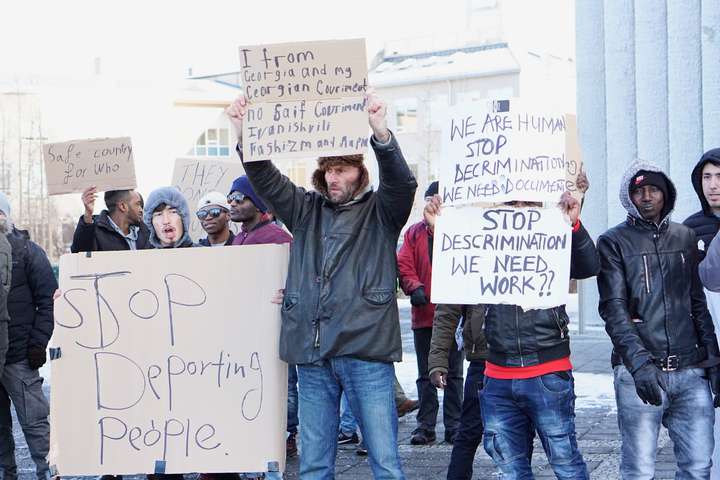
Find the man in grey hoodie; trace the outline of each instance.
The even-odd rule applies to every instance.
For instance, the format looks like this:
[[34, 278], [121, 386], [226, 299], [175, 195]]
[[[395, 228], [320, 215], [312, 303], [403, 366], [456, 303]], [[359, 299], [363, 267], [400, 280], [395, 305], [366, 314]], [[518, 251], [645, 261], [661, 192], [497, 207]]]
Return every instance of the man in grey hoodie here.
[[600, 298], [599, 310], [614, 347], [612, 358], [619, 425], [622, 441], [621, 478], [653, 478], [658, 435], [661, 424], [666, 426], [674, 443], [678, 467], [678, 478], [709, 479], [713, 445], [714, 404], [720, 404], [720, 353], [713, 325], [699, 279], [697, 238], [691, 228], [669, 221], [676, 198], [676, 189], [664, 172], [652, 163], [637, 161], [628, 167], [620, 186], [620, 201], [629, 213], [626, 221], [605, 232], [598, 240], [601, 268], [598, 278]]

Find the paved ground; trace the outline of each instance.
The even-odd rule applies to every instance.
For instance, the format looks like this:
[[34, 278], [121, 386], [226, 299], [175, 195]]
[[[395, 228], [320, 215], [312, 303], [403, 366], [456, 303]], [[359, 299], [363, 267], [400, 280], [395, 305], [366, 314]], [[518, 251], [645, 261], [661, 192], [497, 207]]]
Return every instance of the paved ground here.
[[[593, 336], [574, 336], [572, 340], [573, 362], [575, 369], [577, 401], [576, 410], [576, 419], [578, 442], [591, 472], [591, 479], [613, 480], [618, 478], [618, 465], [620, 444], [612, 388], [612, 379], [609, 361], [611, 346], [606, 336], [597, 333]], [[410, 445], [410, 437], [415, 423], [414, 414], [400, 419], [400, 451], [407, 480], [444, 480], [452, 446], [442, 442], [430, 446], [418, 447]], [[415, 366], [412, 336], [409, 326], [409, 311], [404, 305], [401, 311], [405, 360], [397, 369], [399, 378], [410, 397], [417, 397], [414, 386]], [[337, 460], [336, 478], [344, 480], [367, 479], [372, 478], [366, 457], [357, 456], [353, 447], [340, 449]], [[656, 479], [674, 479], [674, 459], [671, 442], [664, 430], [660, 438], [657, 465]], [[27, 449], [16, 424], [16, 438], [21, 480], [29, 480], [34, 477]], [[476, 456], [474, 479], [499, 478], [490, 459], [480, 447]], [[533, 464], [537, 478], [555, 478], [547, 463], [542, 447], [536, 442]], [[285, 479], [297, 479], [298, 459], [288, 461]], [[443, 439], [442, 422], [438, 421], [438, 438]]]

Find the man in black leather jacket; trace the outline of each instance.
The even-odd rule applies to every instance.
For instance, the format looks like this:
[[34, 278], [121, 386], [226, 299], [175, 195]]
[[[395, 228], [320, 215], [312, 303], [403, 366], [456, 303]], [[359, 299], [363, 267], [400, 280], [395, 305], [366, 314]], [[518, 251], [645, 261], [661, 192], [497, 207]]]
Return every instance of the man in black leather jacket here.
[[711, 388], [718, 395], [720, 380], [716, 366], [720, 361], [720, 353], [698, 274], [697, 238], [692, 230], [669, 220], [676, 198], [675, 186], [660, 168], [649, 162], [637, 161], [625, 172], [620, 189], [620, 201], [628, 212], [627, 220], [604, 233], [598, 241], [602, 270], [598, 276], [600, 299], [599, 310], [614, 346], [612, 360], [614, 368], [616, 397], [622, 442], [621, 474], [623, 478], [653, 478], [658, 434], [661, 423], [667, 427], [674, 441], [679, 474], [684, 478], [709, 478], [712, 452], [714, 412]]

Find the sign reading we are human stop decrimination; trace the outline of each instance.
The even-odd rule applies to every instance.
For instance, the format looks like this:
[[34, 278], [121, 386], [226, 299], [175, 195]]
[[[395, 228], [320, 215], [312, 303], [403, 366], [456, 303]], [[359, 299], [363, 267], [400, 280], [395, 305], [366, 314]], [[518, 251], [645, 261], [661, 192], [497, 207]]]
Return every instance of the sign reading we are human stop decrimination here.
[[[60, 288], [63, 296], [55, 302], [55, 329], [52, 341], [51, 440], [50, 463], [61, 476], [116, 474], [212, 472], [266, 472], [273, 463], [281, 473], [284, 469], [287, 390], [287, 365], [279, 359], [280, 308], [269, 300], [284, 284], [288, 258], [287, 245], [254, 245], [241, 248], [199, 248], [106, 252], [65, 255], [60, 260]], [[217, 268], [240, 264], [243, 268]]]
[[367, 87], [367, 67], [365, 39], [305, 42], [240, 47], [239, 53], [243, 90], [249, 106], [243, 126], [243, 155], [245, 161], [362, 153], [367, 149], [369, 140], [365, 94]]
[[503, 202], [517, 200], [547, 202], [556, 202], [569, 185], [569, 173], [577, 169], [577, 158], [568, 158], [566, 140], [567, 122], [566, 115], [559, 110], [534, 106], [517, 99], [512, 100], [472, 102], [451, 107], [443, 124], [439, 173], [440, 194], [445, 205]]

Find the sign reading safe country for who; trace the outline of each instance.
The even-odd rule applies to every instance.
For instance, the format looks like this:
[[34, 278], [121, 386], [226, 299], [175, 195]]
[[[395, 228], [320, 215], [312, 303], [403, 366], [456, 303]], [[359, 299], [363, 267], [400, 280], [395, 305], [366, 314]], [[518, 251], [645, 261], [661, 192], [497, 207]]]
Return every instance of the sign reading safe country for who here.
[[243, 92], [250, 103], [243, 126], [243, 153], [245, 161], [362, 153], [367, 149], [369, 140], [365, 94], [367, 87], [367, 68], [365, 39], [308, 42], [239, 47]]
[[504, 202], [516, 200], [550, 202], [557, 202], [569, 185], [568, 176], [575, 169], [569, 164], [578, 158], [568, 159], [566, 153], [566, 118], [562, 112], [536, 107], [517, 99], [499, 101], [484, 101], [458, 105], [451, 107], [442, 132], [442, 161], [439, 167], [440, 194], [445, 205]]
[[63, 295], [55, 303], [55, 330], [51, 346], [60, 349], [60, 357], [51, 361], [53, 384], [51, 395], [51, 462], [61, 476], [153, 473], [160, 464], [166, 473], [207, 472], [267, 472], [269, 462], [276, 462], [284, 470], [287, 387], [287, 365], [278, 358], [280, 308], [269, 300], [284, 284], [288, 255], [287, 245], [255, 245], [239, 248], [199, 248], [135, 251], [64, 255], [60, 263], [60, 287]]
[[80, 140], [76, 140], [60, 143], [48, 143], [43, 145], [43, 153], [47, 182], [48, 195], [81, 192], [87, 188], [94, 185], [101, 191], [124, 189], [132, 189], [136, 187], [133, 150], [130, 137], [106, 138]]
[[512, 208], [508, 207], [484, 208], [473, 206], [445, 208], [436, 220], [433, 250], [432, 302], [456, 304], [516, 304], [526, 310], [552, 307], [566, 304], [569, 289], [570, 257], [572, 237], [571, 228], [558, 208]]

